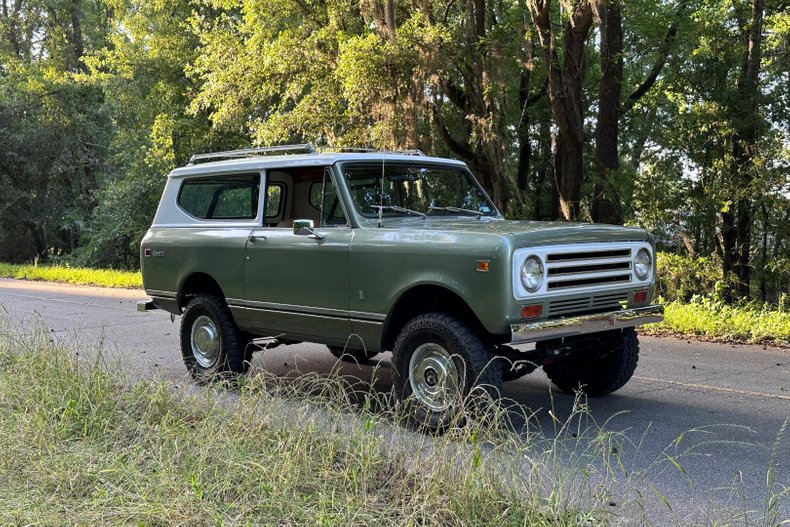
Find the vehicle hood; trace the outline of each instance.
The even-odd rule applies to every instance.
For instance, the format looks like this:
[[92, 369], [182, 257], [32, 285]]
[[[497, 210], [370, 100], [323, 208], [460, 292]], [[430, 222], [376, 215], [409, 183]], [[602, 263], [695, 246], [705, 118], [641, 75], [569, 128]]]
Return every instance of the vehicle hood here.
[[432, 230], [498, 235], [508, 235], [514, 237], [518, 247], [559, 244], [625, 241], [647, 241], [649, 237], [647, 232], [641, 228], [626, 227], [614, 225], [559, 222], [471, 219], [454, 221], [442, 220], [416, 221], [400, 225], [399, 229]]

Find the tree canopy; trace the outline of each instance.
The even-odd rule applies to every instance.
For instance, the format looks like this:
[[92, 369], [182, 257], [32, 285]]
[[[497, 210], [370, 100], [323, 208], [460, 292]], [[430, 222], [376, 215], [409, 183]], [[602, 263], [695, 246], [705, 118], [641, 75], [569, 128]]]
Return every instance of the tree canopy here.
[[0, 260], [64, 259], [85, 264], [135, 268], [139, 241], [150, 223], [167, 172], [194, 153], [240, 147], [301, 142], [320, 144], [421, 150], [466, 161], [498, 205], [511, 218], [587, 221], [641, 225], [654, 232], [661, 248], [681, 254], [712, 256], [725, 273], [722, 294], [729, 300], [752, 297], [773, 300], [790, 288], [790, 4], [784, 0], [97, 0], [0, 0], [0, 231]]

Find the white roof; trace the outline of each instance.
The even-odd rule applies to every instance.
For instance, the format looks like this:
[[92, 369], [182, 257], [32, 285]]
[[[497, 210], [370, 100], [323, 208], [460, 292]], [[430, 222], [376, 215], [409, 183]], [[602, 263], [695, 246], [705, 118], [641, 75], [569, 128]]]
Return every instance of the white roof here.
[[414, 164], [433, 164], [438, 163], [460, 167], [467, 167], [464, 162], [452, 159], [381, 152], [349, 153], [344, 152], [337, 153], [315, 153], [279, 155], [261, 155], [192, 164], [177, 168], [170, 173], [169, 177], [179, 177], [189, 175], [251, 171], [257, 171], [269, 168], [286, 168], [306, 166], [327, 166], [339, 162], [351, 161], [356, 162], [404, 162]]

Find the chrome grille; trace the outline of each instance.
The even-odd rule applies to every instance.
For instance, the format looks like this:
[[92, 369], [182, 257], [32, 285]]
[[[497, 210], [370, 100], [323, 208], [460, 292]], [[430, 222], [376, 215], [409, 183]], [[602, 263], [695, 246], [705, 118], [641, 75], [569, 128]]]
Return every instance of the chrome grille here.
[[632, 267], [631, 248], [610, 249], [550, 253], [546, 254], [547, 291], [560, 291], [574, 288], [604, 285], [610, 285], [615, 286], [630, 283], [632, 279], [631, 265]]

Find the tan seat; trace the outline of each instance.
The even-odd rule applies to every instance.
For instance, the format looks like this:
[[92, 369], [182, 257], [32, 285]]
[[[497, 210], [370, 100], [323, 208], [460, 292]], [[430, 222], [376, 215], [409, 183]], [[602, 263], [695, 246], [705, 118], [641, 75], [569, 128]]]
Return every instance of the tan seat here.
[[288, 218], [290, 219], [285, 219], [281, 221], [277, 224], [276, 228], [292, 228], [293, 226], [293, 221], [295, 220]]

